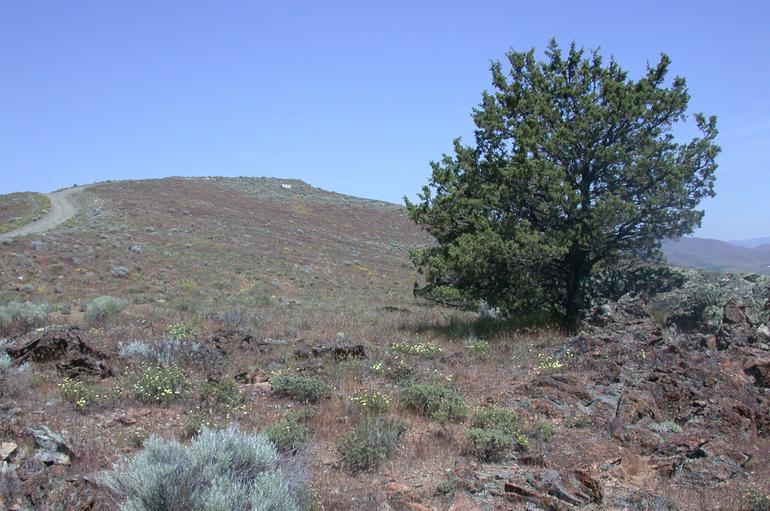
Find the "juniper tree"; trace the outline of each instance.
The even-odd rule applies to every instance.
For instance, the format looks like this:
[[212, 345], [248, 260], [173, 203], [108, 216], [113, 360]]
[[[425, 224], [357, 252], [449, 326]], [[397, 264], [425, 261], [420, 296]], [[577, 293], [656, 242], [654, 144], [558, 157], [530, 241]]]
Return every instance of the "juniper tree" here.
[[703, 198], [712, 196], [718, 151], [716, 117], [694, 114], [697, 136], [681, 143], [674, 138], [673, 127], [687, 120], [688, 92], [684, 78], [678, 76], [667, 82], [670, 60], [665, 54], [637, 80], [631, 79], [612, 57], [606, 64], [598, 50], [587, 52], [573, 43], [566, 54], [552, 39], [542, 61], [536, 60], [535, 51], [507, 53], [508, 66], [494, 61], [491, 66], [493, 92], [484, 92], [479, 106], [473, 110], [475, 145], [464, 145], [459, 138], [454, 141], [454, 154], [432, 163], [432, 176], [415, 203], [406, 200], [409, 215], [437, 241], [433, 246], [412, 252], [412, 260], [424, 278], [423, 286], [415, 285], [416, 294], [442, 301], [468, 302], [482, 299], [506, 313], [546, 310], [559, 312], [572, 324], [576, 321], [589, 277], [597, 267], [612, 265], [622, 258], [659, 258], [661, 240], [691, 233], [700, 223], [704, 212], [696, 208]]

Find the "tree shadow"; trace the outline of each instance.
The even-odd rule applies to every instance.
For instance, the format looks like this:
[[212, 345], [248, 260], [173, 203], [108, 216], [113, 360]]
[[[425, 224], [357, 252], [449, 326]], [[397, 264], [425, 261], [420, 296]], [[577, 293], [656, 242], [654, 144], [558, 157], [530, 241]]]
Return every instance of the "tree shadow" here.
[[563, 317], [544, 312], [511, 318], [495, 318], [487, 316], [464, 317], [454, 316], [437, 321], [430, 321], [422, 320], [411, 322], [405, 322], [400, 325], [400, 330], [416, 334], [431, 334], [448, 339], [461, 339], [472, 338], [489, 339], [516, 332], [534, 331], [546, 329], [554, 329], [561, 330], [565, 329]]

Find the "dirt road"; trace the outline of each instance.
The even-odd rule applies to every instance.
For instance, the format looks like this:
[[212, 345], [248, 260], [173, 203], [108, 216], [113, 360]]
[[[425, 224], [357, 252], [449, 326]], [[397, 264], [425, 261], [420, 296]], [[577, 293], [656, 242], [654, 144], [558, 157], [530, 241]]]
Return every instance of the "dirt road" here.
[[46, 194], [50, 201], [51, 205], [47, 214], [40, 219], [9, 232], [0, 234], [0, 240], [20, 236], [44, 232], [53, 228], [65, 222], [73, 216], [76, 212], [76, 207], [72, 200], [73, 196], [81, 191], [86, 187], [75, 187], [48, 194]]

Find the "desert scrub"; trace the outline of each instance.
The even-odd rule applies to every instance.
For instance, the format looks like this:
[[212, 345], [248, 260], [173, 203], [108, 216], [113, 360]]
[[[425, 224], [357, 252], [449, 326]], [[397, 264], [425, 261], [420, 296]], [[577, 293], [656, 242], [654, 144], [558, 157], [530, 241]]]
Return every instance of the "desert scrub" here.
[[177, 341], [192, 339], [200, 335], [200, 330], [195, 324], [184, 322], [176, 322], [167, 326], [165, 334], [166, 338], [170, 340]]
[[441, 355], [443, 352], [442, 348], [436, 344], [431, 342], [421, 343], [416, 343], [396, 342], [398, 343], [393, 343], [388, 347], [392, 351], [409, 355], [418, 356], [426, 358], [435, 358]]
[[317, 378], [295, 375], [283, 375], [274, 377], [270, 381], [275, 395], [289, 397], [297, 401], [314, 402], [331, 394], [331, 389], [327, 383]]
[[528, 440], [520, 431], [522, 421], [518, 414], [512, 410], [500, 407], [484, 407], [475, 411], [471, 419], [471, 427], [466, 434], [469, 452], [480, 461], [487, 462], [499, 461], [505, 458], [514, 445], [525, 450], [528, 446]]
[[401, 358], [395, 357], [374, 363], [370, 368], [374, 373], [387, 379], [395, 383], [404, 383], [410, 381], [414, 378], [416, 372], [413, 366]]
[[561, 372], [565, 365], [564, 363], [557, 358], [547, 355], [541, 353], [537, 355], [538, 362], [537, 367], [537, 373], [546, 375], [555, 374]]
[[189, 386], [189, 381], [182, 370], [175, 366], [161, 367], [163, 366], [150, 366], [146, 365], [141, 367], [134, 373], [130, 377], [130, 388], [134, 395], [138, 400], [146, 403], [155, 402], [166, 402], [179, 399]]
[[127, 431], [123, 436], [122, 434], [122, 439], [128, 447], [135, 448], [141, 448], [149, 436], [148, 431], [144, 427], [140, 426], [136, 426]]
[[88, 321], [93, 322], [106, 320], [115, 316], [121, 312], [127, 305], [127, 301], [112, 296], [104, 295], [95, 298], [88, 303], [85, 308], [85, 316]]
[[484, 462], [498, 462], [505, 458], [512, 446], [513, 442], [513, 436], [497, 429], [492, 429], [470, 428], [466, 434], [469, 444], [469, 452], [478, 460]]
[[466, 343], [466, 347], [471, 354], [478, 357], [484, 357], [489, 354], [490, 344], [488, 341], [481, 339], [471, 339]]
[[460, 422], [467, 416], [468, 409], [464, 402], [462, 395], [444, 386], [436, 384], [411, 384], [404, 389], [402, 396], [402, 403], [405, 407], [425, 416], [429, 417], [440, 422]]
[[350, 397], [350, 400], [359, 412], [364, 415], [378, 415], [386, 413], [390, 408], [391, 399], [388, 395], [377, 391], [362, 390]]
[[191, 439], [200, 433], [203, 429], [207, 428], [211, 429], [215, 427], [215, 422], [209, 413], [198, 409], [183, 419], [180, 424], [180, 433], [183, 439]]
[[105, 475], [103, 481], [116, 494], [122, 511], [184, 511], [225, 510], [264, 511], [268, 510], [299, 511], [304, 507], [304, 483], [301, 479], [303, 470], [296, 466], [296, 460], [289, 460], [279, 455], [272, 443], [264, 435], [254, 436], [233, 427], [222, 430], [204, 429], [186, 446], [174, 440], [165, 440], [153, 435], [145, 443], [144, 450]]
[[666, 421], [658, 423], [653, 423], [648, 426], [650, 430], [660, 433], [678, 433], [682, 431], [682, 428], [676, 423], [672, 421]]
[[84, 379], [72, 379], [66, 378], [59, 386], [63, 399], [73, 404], [78, 411], [84, 412], [89, 408], [95, 406], [105, 406], [116, 403], [122, 396], [121, 390], [115, 387], [103, 388], [99, 383]]
[[520, 416], [513, 410], [507, 408], [491, 406], [493, 407], [485, 407], [477, 409], [474, 413], [471, 420], [471, 426], [476, 428], [487, 429], [496, 429], [511, 434], [520, 430], [522, 422]]
[[301, 410], [287, 414], [284, 418], [277, 421], [263, 431], [267, 438], [274, 443], [276, 447], [280, 452], [287, 453], [295, 453], [308, 444], [310, 431], [306, 423], [308, 419], [313, 416], [311, 410]]
[[235, 415], [244, 413], [246, 399], [234, 380], [229, 378], [216, 382], [206, 382], [201, 385], [200, 394], [204, 407], [224, 414], [228, 420]]
[[403, 433], [406, 429], [406, 424], [402, 421], [379, 415], [377, 416], [368, 416], [351, 431], [338, 439], [337, 448], [344, 469], [353, 473], [376, 468], [381, 462], [391, 457], [397, 446]]
[[10, 367], [12, 363], [12, 359], [5, 350], [3, 341], [0, 341], [0, 376]]
[[548, 442], [553, 436], [555, 432], [555, 428], [552, 422], [543, 419], [537, 421], [531, 425], [529, 432], [529, 436], [533, 438], [542, 442]]
[[50, 307], [45, 303], [19, 302], [13, 301], [1, 306], [0, 307], [0, 327], [7, 328], [16, 325], [22, 328], [28, 328], [38, 326], [44, 323], [48, 318]]
[[742, 496], [743, 508], [748, 511], [770, 511], [770, 495], [759, 487], [755, 485], [749, 485], [744, 491]]

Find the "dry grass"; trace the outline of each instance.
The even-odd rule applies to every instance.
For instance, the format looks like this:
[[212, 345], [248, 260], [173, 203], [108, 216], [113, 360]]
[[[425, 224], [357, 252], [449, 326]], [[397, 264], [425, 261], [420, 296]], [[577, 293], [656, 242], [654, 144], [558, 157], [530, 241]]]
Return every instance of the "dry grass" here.
[[[45, 423], [55, 431], [65, 431], [79, 450], [88, 453], [60, 476], [93, 471], [140, 447], [128, 439], [134, 430], [181, 437], [184, 424], [194, 413], [202, 413], [215, 425], [223, 426], [236, 419], [246, 431], [259, 431], [301, 406], [252, 386], [277, 374], [299, 374], [321, 378], [332, 386], [332, 395], [312, 405], [310, 461], [316, 509], [379, 509], [389, 499], [385, 486], [392, 481], [411, 489], [405, 504], [419, 501], [430, 508], [447, 509], [452, 497], [435, 496], [436, 485], [461, 473], [483, 470], [465, 451], [466, 422], [440, 424], [406, 410], [399, 401], [403, 388], [371, 368], [392, 355], [391, 343], [434, 343], [442, 349], [438, 356], [399, 353], [418, 382], [446, 384], [460, 393], [471, 408], [493, 405], [515, 409], [527, 425], [546, 418], [555, 425], [553, 439], [533, 445], [531, 454], [555, 470], [602, 465], [622, 456], [616, 477], [627, 487], [652, 488], [663, 481], [643, 458], [612, 439], [612, 425], [601, 423], [573, 427], [568, 418], [575, 410], [542, 394], [540, 385], [554, 377], [577, 378], [606, 371], [607, 361], [588, 357], [574, 362], [564, 356], [559, 371], [543, 371], [537, 355], [559, 356], [570, 337], [565, 332], [545, 327], [542, 318], [500, 323], [414, 300], [411, 286], [417, 277], [408, 261], [407, 251], [428, 241], [396, 206], [326, 193], [294, 180], [289, 191], [277, 180], [174, 179], [98, 184], [81, 193], [82, 209], [74, 220], [43, 237], [47, 248], [35, 252], [24, 238], [12, 241], [0, 253], [1, 301], [23, 298], [52, 305], [51, 323], [82, 325], [88, 341], [111, 356], [118, 385], [139, 362], [117, 356], [118, 343], [160, 341], [174, 324], [194, 325], [198, 351], [179, 360], [193, 386], [181, 401], [146, 405], [126, 396], [109, 409], [78, 412], [60, 398], [61, 379], [52, 364], [36, 364], [25, 374], [10, 374], [2, 399], [5, 404], [24, 403], [12, 426], [1, 427], [2, 439], [18, 437], [25, 425]], [[393, 456], [375, 470], [352, 476], [340, 469], [335, 442], [360, 419], [348, 399], [362, 389], [374, 389], [392, 396], [391, 414], [409, 424]], [[203, 409], [198, 390], [203, 381], [244, 375], [245, 409], [236, 418]], [[366, 360], [335, 361], [332, 357], [296, 358], [295, 348], [333, 342], [364, 344]], [[89, 324], [80, 309], [100, 294], [126, 299], [131, 305], [107, 321]], [[221, 321], [222, 312], [236, 305], [249, 313], [236, 335], [224, 335], [231, 327]], [[693, 495], [674, 483], [668, 498], [683, 503]], [[129, 268], [129, 278], [115, 279], [109, 270], [118, 264]], [[468, 348], [478, 338], [489, 344], [481, 353]], [[505, 506], [504, 501], [485, 494], [489, 506]], [[638, 354], [623, 352], [620, 358], [638, 361]], [[510, 468], [515, 462], [511, 460], [489, 470]], [[33, 292], [21, 290], [21, 283], [33, 285]], [[141, 244], [141, 254], [128, 249]]]

